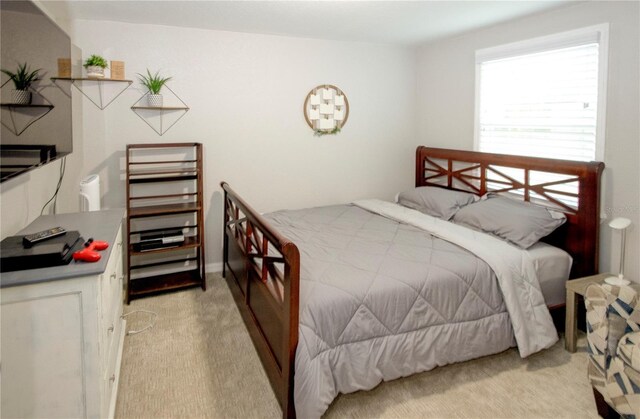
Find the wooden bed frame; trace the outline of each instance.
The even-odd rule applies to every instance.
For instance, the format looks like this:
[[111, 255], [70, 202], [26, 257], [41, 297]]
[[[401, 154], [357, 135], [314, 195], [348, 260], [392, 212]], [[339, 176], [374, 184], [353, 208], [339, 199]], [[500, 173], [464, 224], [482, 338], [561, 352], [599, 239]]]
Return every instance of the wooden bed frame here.
[[[298, 339], [300, 256], [296, 245], [280, 234], [226, 183], [221, 182], [224, 193], [224, 227], [223, 272], [278, 400], [283, 410], [283, 417], [296, 417], [293, 397], [295, 356]], [[599, 162], [580, 162], [433, 148], [420, 146], [416, 152], [416, 186], [431, 185], [472, 192], [481, 195], [487, 192], [508, 193], [527, 201], [559, 210], [567, 214], [567, 222], [545, 240], [571, 254], [573, 262], [570, 278], [576, 278], [596, 273], [598, 268], [599, 202], [599, 186], [604, 164]], [[535, 183], [539, 172], [553, 174], [553, 179]], [[573, 192], [559, 185], [577, 184], [577, 192]]]

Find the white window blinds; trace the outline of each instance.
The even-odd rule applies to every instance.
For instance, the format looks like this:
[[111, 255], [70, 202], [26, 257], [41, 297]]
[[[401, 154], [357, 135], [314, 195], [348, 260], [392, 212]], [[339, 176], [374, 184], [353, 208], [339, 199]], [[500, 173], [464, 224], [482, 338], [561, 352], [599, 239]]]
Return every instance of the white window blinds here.
[[596, 160], [598, 124], [599, 59], [600, 45], [597, 38], [592, 38], [579, 45], [563, 46], [553, 45], [553, 49], [541, 50], [538, 44], [533, 52], [525, 54], [518, 50], [514, 57], [501, 53], [497, 59], [495, 52], [478, 56], [478, 92], [477, 148], [481, 151], [488, 152], [585, 161]]

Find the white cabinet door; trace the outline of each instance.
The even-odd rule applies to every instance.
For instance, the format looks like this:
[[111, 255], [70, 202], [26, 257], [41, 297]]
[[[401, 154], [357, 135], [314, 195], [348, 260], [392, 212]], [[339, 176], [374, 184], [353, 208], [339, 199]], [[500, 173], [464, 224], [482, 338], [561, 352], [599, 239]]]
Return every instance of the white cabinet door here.
[[84, 360], [82, 296], [81, 292], [72, 292], [2, 304], [1, 321], [2, 328], [1, 345], [1, 387], [2, 417], [14, 417], [78, 418], [87, 416], [86, 407]]

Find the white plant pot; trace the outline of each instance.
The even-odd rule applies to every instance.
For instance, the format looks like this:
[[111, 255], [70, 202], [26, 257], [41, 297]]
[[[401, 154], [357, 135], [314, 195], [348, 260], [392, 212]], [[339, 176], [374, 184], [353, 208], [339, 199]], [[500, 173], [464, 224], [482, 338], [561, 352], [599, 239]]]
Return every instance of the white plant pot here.
[[103, 78], [104, 76], [104, 68], [103, 68], [99, 66], [87, 66], [86, 69], [88, 78], [89, 77]]
[[31, 103], [32, 95], [30, 91], [26, 90], [22, 90], [12, 89], [11, 92], [11, 97], [12, 103], [17, 104], [24, 105], [29, 104]]
[[148, 94], [147, 97], [148, 106], [151, 107], [162, 107], [163, 105], [163, 96], [160, 94]]

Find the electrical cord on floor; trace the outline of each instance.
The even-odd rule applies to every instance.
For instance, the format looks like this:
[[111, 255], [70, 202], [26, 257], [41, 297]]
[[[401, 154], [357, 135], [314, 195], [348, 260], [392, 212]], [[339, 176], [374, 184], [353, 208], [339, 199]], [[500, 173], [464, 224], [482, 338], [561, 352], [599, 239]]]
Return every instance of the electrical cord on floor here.
[[57, 206], [57, 198], [60, 187], [65, 173], [66, 165], [66, 156], [61, 159], [59, 179], [57, 184], [56, 189], [53, 195], [43, 206], [41, 210], [41, 215], [43, 215], [45, 209], [49, 203], [53, 202], [53, 214], [56, 214]]
[[123, 319], [132, 314], [137, 313], [145, 313], [153, 315], [153, 318], [151, 323], [143, 328], [139, 330], [131, 330], [127, 332], [126, 331], [126, 335], [133, 335], [141, 333], [145, 331], [149, 330], [154, 327], [157, 321], [158, 315], [156, 312], [140, 309], [141, 310], [136, 310], [126, 313], [125, 313], [120, 317], [123, 318]]

